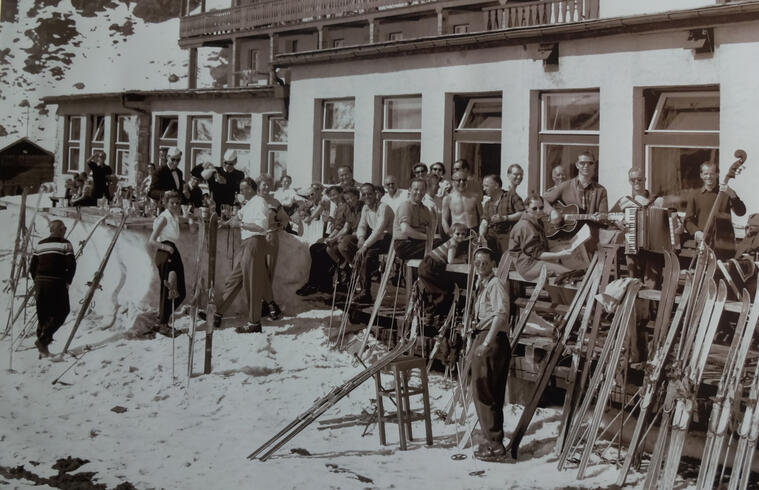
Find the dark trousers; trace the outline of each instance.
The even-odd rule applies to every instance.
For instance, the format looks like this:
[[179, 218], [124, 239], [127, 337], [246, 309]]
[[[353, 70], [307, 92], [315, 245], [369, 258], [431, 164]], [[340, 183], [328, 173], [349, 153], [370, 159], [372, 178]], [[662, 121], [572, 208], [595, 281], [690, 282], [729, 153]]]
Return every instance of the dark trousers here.
[[[369, 292], [371, 291], [371, 274], [379, 268], [379, 255], [388, 253], [391, 241], [391, 237], [388, 233], [383, 238], [379, 240], [367, 249], [362, 266], [360, 269], [360, 284], [362, 288], [362, 291]], [[388, 268], [392, 266], [392, 264], [388, 264]]]
[[433, 314], [444, 314], [450, 309], [450, 305], [453, 297], [453, 291], [456, 280], [455, 275], [446, 270], [446, 263], [427, 254], [422, 260], [418, 268], [418, 276], [423, 289], [426, 293], [425, 300], [430, 305]]
[[320, 241], [308, 247], [311, 258], [311, 266], [309, 274], [308, 284], [315, 286], [321, 290], [332, 291], [332, 278], [334, 271], [335, 263], [327, 252], [327, 245]]
[[487, 349], [484, 355], [480, 357], [474, 355], [475, 349], [484, 342], [487, 335], [487, 329], [478, 333], [473, 339], [471, 350], [473, 356], [471, 364], [471, 388], [476, 411], [481, 427], [482, 433], [488, 441], [502, 443], [503, 437], [503, 410], [508, 371], [511, 354], [508, 338], [505, 332], [498, 333]]
[[[173, 311], [182, 303], [186, 296], [186, 289], [183, 264], [178, 250], [174, 243], [165, 240], [162, 244], [172, 246], [172, 252], [167, 252], [159, 249], [156, 253], [155, 258], [155, 263], [158, 269], [160, 284], [159, 321], [162, 324], [167, 324]], [[171, 271], [176, 272], [177, 282], [177, 288], [179, 296], [173, 299], [169, 298], [168, 289], [165, 284]]]
[[68, 288], [64, 279], [50, 278], [38, 278], [35, 281], [35, 293], [37, 317], [38, 318], [37, 337], [40, 343], [44, 345], [48, 345], [52, 342], [53, 336], [64, 322], [70, 311]]
[[496, 233], [496, 231], [491, 229], [487, 231], [486, 238], [487, 244], [489, 248], [495, 252], [499, 257], [503, 255], [508, 249], [510, 233], [508, 230], [502, 233]]
[[394, 244], [396, 255], [400, 260], [418, 259], [422, 259], [425, 252], [426, 242], [427, 241], [409, 238], [407, 239], [399, 240], [395, 240]]

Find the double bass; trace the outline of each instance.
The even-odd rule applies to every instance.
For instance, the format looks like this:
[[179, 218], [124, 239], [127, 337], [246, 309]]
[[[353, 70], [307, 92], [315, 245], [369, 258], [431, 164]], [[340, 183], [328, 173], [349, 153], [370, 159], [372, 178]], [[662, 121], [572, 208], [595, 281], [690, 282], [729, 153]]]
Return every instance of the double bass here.
[[[728, 193], [720, 189], [711, 209], [703, 231], [703, 240], [702, 244], [706, 244], [710, 246], [718, 257], [732, 257], [735, 252], [735, 244], [731, 234], [729, 237], [717, 232], [717, 217], [725, 202], [729, 197]], [[737, 159], [729, 168], [723, 179], [722, 184], [726, 186], [730, 180], [742, 171], [747, 155], [743, 149], [737, 149], [734, 154]]]

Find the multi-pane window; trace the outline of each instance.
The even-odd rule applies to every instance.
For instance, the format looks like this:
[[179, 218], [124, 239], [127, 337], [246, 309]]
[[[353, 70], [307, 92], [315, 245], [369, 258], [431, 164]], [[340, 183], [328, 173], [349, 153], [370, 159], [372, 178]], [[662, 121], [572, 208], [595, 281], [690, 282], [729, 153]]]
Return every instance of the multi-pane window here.
[[81, 159], [81, 152], [82, 148], [81, 141], [84, 127], [84, 117], [80, 116], [68, 116], [66, 122], [65, 166], [64, 167], [66, 172], [77, 172], [81, 171], [82, 164]]
[[501, 175], [501, 140], [502, 100], [501, 96], [484, 96], [478, 97], [454, 96], [454, 132], [453, 136], [455, 155], [455, 160], [462, 159], [467, 160], [472, 178], [479, 182], [485, 175], [492, 174]]
[[126, 176], [128, 172], [129, 144], [130, 140], [130, 133], [136, 132], [135, 123], [132, 117], [125, 115], [116, 115], [116, 126], [114, 148], [114, 162], [113, 169], [116, 175], [121, 176]]
[[252, 170], [252, 165], [250, 151], [251, 129], [251, 119], [250, 115], [230, 115], [225, 117], [225, 133], [224, 146], [222, 149], [222, 154], [231, 149], [235, 150], [237, 154], [237, 169], [245, 169]]
[[577, 175], [577, 170], [574, 164], [581, 152], [590, 151], [597, 157], [598, 153], [600, 105], [599, 92], [548, 92], [540, 94], [541, 118], [539, 136], [541, 170], [541, 189], [546, 190], [554, 185], [550, 175], [556, 166], [563, 167], [568, 178]]
[[105, 145], [105, 115], [89, 115], [90, 145], [91, 154], [97, 151], [105, 151], [104, 145]]
[[321, 150], [322, 180], [325, 184], [337, 184], [337, 169], [341, 166], [349, 166], [353, 171], [354, 155], [354, 115], [355, 103], [354, 99], [343, 99], [339, 100], [327, 100], [322, 103]]
[[266, 172], [273, 177], [275, 181], [279, 181], [283, 175], [287, 173], [287, 154], [288, 132], [288, 121], [282, 117], [278, 116], [269, 116], [267, 119], [267, 133], [265, 149]]
[[189, 118], [190, 134], [190, 159], [185, 161], [185, 166], [187, 170], [191, 169], [198, 165], [206, 163], [212, 163], [211, 149], [213, 125], [211, 116], [194, 116]]
[[168, 148], [177, 147], [178, 129], [178, 116], [159, 116], [157, 119], [157, 125], [158, 143], [156, 151], [156, 161], [157, 159], [158, 152], [157, 150], [161, 148]]
[[667, 91], [645, 90], [644, 95], [646, 106], [649, 110], [646, 115], [648, 124], [643, 136], [649, 179], [653, 194], [667, 196], [669, 205], [684, 208], [683, 191], [700, 187], [702, 183], [699, 175], [701, 163], [708, 161], [718, 162], [719, 132], [719, 115], [720, 107], [719, 92], [715, 90], [689, 91]]
[[421, 145], [421, 97], [400, 97], [384, 98], [383, 103], [383, 124], [381, 133], [383, 178], [388, 175], [395, 176], [400, 187], [407, 188], [411, 177], [413, 165], [420, 161]]

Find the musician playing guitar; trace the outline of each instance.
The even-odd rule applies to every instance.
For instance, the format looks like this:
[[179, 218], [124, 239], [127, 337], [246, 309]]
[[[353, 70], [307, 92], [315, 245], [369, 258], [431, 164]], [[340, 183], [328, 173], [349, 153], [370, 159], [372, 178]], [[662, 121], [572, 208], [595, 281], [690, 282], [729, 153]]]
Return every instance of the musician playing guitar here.
[[[581, 213], [591, 214], [608, 212], [608, 201], [606, 189], [601, 185], [593, 181], [596, 169], [596, 160], [594, 155], [588, 151], [580, 153], [575, 164], [579, 174], [575, 177], [564, 182], [552, 189], [545, 192], [543, 197], [548, 204], [553, 206], [558, 200], [568, 205], [572, 204], [576, 205]], [[592, 239], [587, 243], [587, 250], [591, 255], [597, 247], [598, 239], [598, 226], [591, 226]], [[551, 214], [551, 221], [561, 220], [559, 214], [552, 209]]]
[[746, 206], [733, 190], [727, 184], [727, 177], [724, 184], [718, 185], [719, 173], [717, 163], [708, 161], [701, 164], [700, 169], [700, 176], [703, 183], [703, 187], [692, 192], [687, 199], [685, 222], [685, 228], [699, 244], [705, 239], [704, 233], [712, 208], [720, 193], [724, 193], [727, 199], [722, 199], [714, 214], [713, 232], [706, 239], [706, 243], [715, 249], [716, 256], [721, 259], [732, 258], [735, 254], [735, 237], [730, 215], [731, 211], [738, 216], [743, 216], [746, 212]]

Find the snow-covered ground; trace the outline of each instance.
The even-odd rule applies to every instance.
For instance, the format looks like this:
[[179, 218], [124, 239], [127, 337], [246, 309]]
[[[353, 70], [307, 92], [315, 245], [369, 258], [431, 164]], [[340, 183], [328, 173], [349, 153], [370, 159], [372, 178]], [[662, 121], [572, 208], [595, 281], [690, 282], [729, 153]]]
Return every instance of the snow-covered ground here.
[[[214, 334], [213, 373], [186, 379], [188, 336], [177, 337], [172, 379], [172, 339], [160, 337], [150, 340], [128, 340], [118, 335], [131, 327], [134, 315], [126, 305], [140, 305], [144, 294], [143, 277], [152, 277], [151, 264], [134, 248], [135, 259], [129, 262], [127, 286], [122, 288], [114, 322], [106, 311], [112, 295], [108, 281], [96, 296], [97, 309], [87, 316], [72, 345], [74, 351], [86, 344], [101, 346], [89, 352], [53, 386], [52, 382], [71, 366], [73, 358], [59, 363], [38, 359], [32, 338], [25, 340], [21, 351], [13, 355], [13, 372], [9, 372], [9, 338], [0, 342], [0, 484], [12, 487], [32, 486], [29, 479], [10, 479], [6, 469], [21, 466], [44, 479], [58, 473], [52, 467], [56, 460], [70, 456], [90, 460], [78, 472], [95, 472], [94, 480], [110, 489], [127, 481], [137, 488], [216, 489], [426, 488], [605, 488], [613, 484], [617, 475], [614, 465], [594, 459], [586, 479], [576, 482], [574, 469], [558, 472], [552, 446], [560, 418], [558, 408], [540, 409], [522, 445], [519, 461], [499, 464], [475, 461], [470, 450], [457, 449], [457, 428], [433, 416], [434, 446], [426, 447], [422, 439], [414, 440], [406, 452], [398, 450], [396, 425], [387, 424], [388, 446], [379, 446], [376, 423], [364, 437], [365, 423], [359, 420], [331, 430], [316, 421], [265, 462], [246, 460], [247, 455], [326, 393], [361, 370], [352, 363], [351, 354], [330, 348], [327, 338], [329, 310], [315, 302], [299, 302], [293, 294], [284, 319], [264, 325], [264, 334], [237, 335], [231, 321]], [[374, 385], [370, 380], [323, 415], [321, 421], [373, 412]], [[71, 290], [73, 312], [51, 346], [55, 353], [62, 349], [91, 273], [95, 254], [85, 254]], [[0, 226], [7, 231], [0, 235], [0, 277], [7, 278], [17, 219], [17, 207], [0, 212]], [[432, 375], [429, 386], [433, 412], [445, 408], [454, 387], [439, 374]], [[517, 420], [522, 407], [512, 404], [505, 408], [507, 438]], [[202, 332], [195, 350], [195, 372], [202, 371]], [[630, 489], [642, 483], [643, 476], [637, 472], [629, 477]], [[423, 437], [424, 425], [416, 421], [413, 434]], [[88, 227], [81, 225], [71, 241], [75, 242]], [[187, 327], [190, 318], [177, 319], [177, 327]], [[462, 460], [451, 459], [460, 452], [467, 456]], [[37, 224], [46, 233], [42, 215]], [[8, 306], [8, 294], [1, 300]]]

